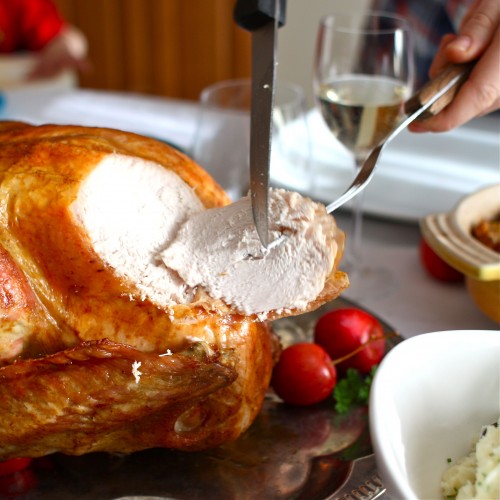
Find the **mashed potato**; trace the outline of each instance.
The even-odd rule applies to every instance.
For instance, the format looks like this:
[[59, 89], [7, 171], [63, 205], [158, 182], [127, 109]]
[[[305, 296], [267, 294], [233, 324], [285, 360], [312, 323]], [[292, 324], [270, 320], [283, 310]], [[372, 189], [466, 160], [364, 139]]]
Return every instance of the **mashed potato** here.
[[485, 427], [469, 455], [460, 459], [444, 473], [441, 484], [444, 499], [485, 499], [490, 500], [500, 499], [500, 419], [496, 423]]

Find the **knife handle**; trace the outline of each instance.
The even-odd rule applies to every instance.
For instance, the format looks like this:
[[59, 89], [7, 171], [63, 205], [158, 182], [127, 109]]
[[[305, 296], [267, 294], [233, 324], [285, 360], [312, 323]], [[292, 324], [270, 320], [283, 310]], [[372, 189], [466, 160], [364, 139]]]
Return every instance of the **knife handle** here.
[[272, 21], [273, 23], [275, 19], [275, 12], [276, 2], [279, 1], [279, 15], [278, 26], [280, 27], [285, 24], [286, 11], [286, 0], [237, 0], [235, 5], [233, 17], [236, 23], [241, 27], [249, 31], [253, 31], [258, 29]]
[[470, 63], [458, 64], [451, 64], [447, 66], [433, 79], [428, 82], [415, 94], [405, 103], [405, 112], [409, 115], [428, 102], [430, 98], [438, 92], [450, 82], [456, 76], [460, 77], [456, 84], [417, 118], [416, 121], [421, 121], [436, 115], [448, 105], [452, 102], [459, 89], [468, 77], [475, 63], [475, 62]]

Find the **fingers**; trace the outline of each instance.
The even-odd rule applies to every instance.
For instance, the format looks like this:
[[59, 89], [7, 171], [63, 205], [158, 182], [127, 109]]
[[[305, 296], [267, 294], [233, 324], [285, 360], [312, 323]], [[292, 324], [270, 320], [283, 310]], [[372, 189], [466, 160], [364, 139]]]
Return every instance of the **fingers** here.
[[462, 21], [458, 34], [447, 34], [442, 38], [429, 72], [431, 78], [435, 77], [442, 67], [449, 63], [458, 63], [467, 62], [479, 57], [487, 48], [491, 42], [500, 23], [500, 2], [497, 0], [475, 0], [469, 8]]
[[55, 76], [68, 67], [69, 63], [66, 59], [59, 58], [55, 59], [44, 57], [46, 58], [40, 58], [28, 76], [28, 81], [36, 80], [42, 78], [50, 78]]
[[476, 64], [468, 79], [463, 85], [452, 103], [436, 116], [420, 123], [412, 124], [409, 129], [415, 132], [429, 131], [440, 132], [458, 127], [471, 119], [488, 113], [500, 107], [500, 2], [496, 0], [476, 0], [473, 4], [464, 18], [458, 35], [448, 35], [444, 37], [431, 67], [430, 74], [433, 78], [448, 63], [460, 63], [478, 59]]
[[442, 37], [438, 50], [433, 60], [429, 70], [429, 76], [434, 79], [437, 75], [449, 62], [445, 53], [445, 48], [451, 41], [455, 39], [457, 35], [453, 34], [447, 34]]
[[500, 23], [500, 2], [497, 0], [476, 0], [469, 9], [463, 20], [458, 34], [444, 49], [445, 55], [450, 62], [466, 62], [478, 57], [485, 51], [490, 44]]

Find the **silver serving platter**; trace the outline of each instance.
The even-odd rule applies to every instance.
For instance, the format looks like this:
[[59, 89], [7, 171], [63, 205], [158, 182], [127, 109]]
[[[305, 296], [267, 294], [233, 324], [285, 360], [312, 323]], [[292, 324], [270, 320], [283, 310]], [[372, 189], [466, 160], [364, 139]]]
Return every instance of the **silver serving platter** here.
[[[333, 400], [311, 407], [293, 407], [282, 403], [270, 392], [256, 421], [237, 441], [206, 452], [179, 452], [162, 449], [153, 449], [121, 456], [102, 453], [95, 453], [77, 457], [56, 454], [34, 460], [29, 468], [12, 476], [0, 478], [0, 498], [65, 500], [72, 499], [107, 500], [185, 499], [194, 500], [242, 500], [285, 499], [324, 500], [331, 497], [349, 474], [353, 460], [369, 455], [372, 451], [369, 433], [367, 407], [359, 407], [342, 416], [334, 411]], [[346, 300], [340, 298], [313, 312], [297, 317], [277, 320], [272, 325], [284, 345], [303, 340], [310, 340], [315, 322], [327, 310], [354, 305]], [[391, 348], [402, 339], [397, 334], [387, 339], [387, 349]], [[386, 333], [394, 333], [393, 329], [381, 320]]]

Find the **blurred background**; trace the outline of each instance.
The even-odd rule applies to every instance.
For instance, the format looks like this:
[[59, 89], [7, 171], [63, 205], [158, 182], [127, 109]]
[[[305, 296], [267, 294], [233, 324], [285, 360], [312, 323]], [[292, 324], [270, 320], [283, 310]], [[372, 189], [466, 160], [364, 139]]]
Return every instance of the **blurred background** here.
[[[84, 0], [55, 0], [66, 20], [80, 29], [88, 38], [91, 69], [80, 76], [80, 87], [131, 91], [194, 100], [198, 99], [201, 89], [217, 81], [234, 78], [249, 77], [251, 73], [251, 35], [236, 26], [232, 18], [235, 0]], [[326, 13], [347, 9], [343, 0], [316, 0], [312, 3], [301, 0], [288, 0], [286, 27], [280, 31], [278, 46], [279, 50], [278, 78], [302, 85], [311, 103], [311, 78], [314, 43], [319, 18]], [[366, 7], [370, 0], [350, 0], [349, 10], [358, 10]]]
[[251, 53], [250, 34], [236, 26], [232, 19], [234, 0], [84, 0], [55, 0], [66, 20], [76, 26], [87, 36], [91, 69], [80, 76], [80, 87], [131, 91], [189, 99], [197, 99], [202, 88], [218, 80], [249, 76], [251, 69], [250, 57]]

